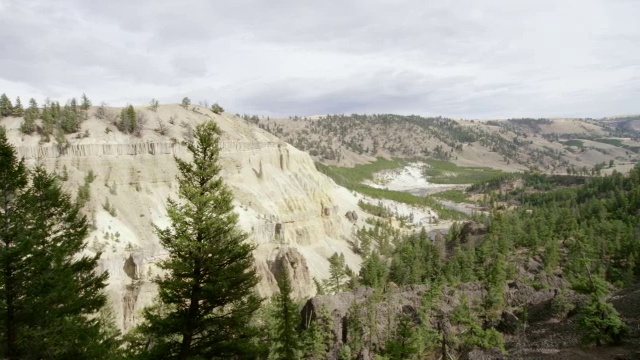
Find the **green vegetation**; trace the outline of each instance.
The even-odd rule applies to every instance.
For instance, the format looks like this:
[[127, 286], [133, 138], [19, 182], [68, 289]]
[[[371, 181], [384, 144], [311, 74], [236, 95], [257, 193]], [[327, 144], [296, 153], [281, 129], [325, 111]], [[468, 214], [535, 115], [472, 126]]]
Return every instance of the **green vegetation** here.
[[95, 176], [92, 169], [90, 169], [84, 179], [84, 184], [78, 188], [78, 194], [77, 192], [76, 202], [78, 206], [83, 207], [87, 203], [88, 203], [91, 197], [90, 187], [91, 183], [95, 180]]
[[80, 209], [60, 187], [57, 177], [37, 166], [32, 172], [26, 170], [23, 162], [17, 160], [14, 148], [8, 144], [4, 129], [0, 127], [0, 187], [2, 191], [0, 202], [0, 281], [0, 358], [10, 359], [116, 359], [118, 344], [112, 322], [103, 312], [107, 299], [103, 291], [106, 286], [108, 274], [95, 272], [101, 253], [92, 256], [82, 255], [88, 231], [87, 219], [80, 214]]
[[464, 192], [466, 191], [453, 189], [452, 190], [448, 190], [432, 194], [431, 196], [455, 202], [464, 202], [468, 201], [468, 195]]
[[353, 167], [331, 167], [332, 173], [335, 176], [340, 178], [346, 182], [361, 183], [367, 180], [373, 180], [373, 174], [386, 170], [393, 170], [400, 169], [407, 165], [410, 161], [402, 159], [391, 159], [391, 160], [380, 157], [374, 162], [365, 164], [357, 165]]
[[391, 169], [399, 167], [403, 162], [400, 160], [379, 160], [379, 162], [357, 166], [353, 168], [345, 168], [326, 165], [316, 162], [316, 167], [319, 171], [333, 179], [337, 184], [346, 188], [374, 198], [382, 199], [386, 199], [417, 206], [426, 206], [432, 208], [439, 214], [441, 219], [463, 219], [467, 216], [460, 212], [446, 208], [436, 200], [428, 196], [423, 197], [404, 192], [376, 188], [359, 183], [365, 179], [370, 179], [373, 173], [386, 169]]
[[273, 300], [274, 306], [272, 316], [274, 324], [274, 340], [271, 345], [270, 354], [274, 359], [293, 360], [300, 359], [301, 351], [301, 341], [298, 328], [300, 321], [298, 310], [298, 306], [292, 298], [292, 288], [291, 281], [289, 277], [288, 264], [281, 264], [277, 281], [278, 282], [279, 294], [275, 295]]
[[428, 181], [437, 184], [472, 184], [485, 182], [500, 176], [503, 175], [503, 171], [488, 168], [476, 167], [460, 167], [450, 162], [439, 160], [427, 160], [429, 166], [424, 168], [423, 174], [428, 177]]
[[624, 147], [625, 145], [623, 144], [621, 139], [615, 138], [597, 138], [592, 140], [594, 141], [611, 145], [618, 147]]
[[116, 124], [117, 128], [121, 131], [125, 133], [136, 134], [134, 135], [139, 136], [141, 131], [144, 124], [144, 120], [142, 120], [141, 115], [136, 112], [132, 105], [128, 105], [122, 109], [120, 114], [119, 119]]
[[[167, 204], [170, 227], [157, 230], [161, 243], [169, 253], [169, 258], [158, 265], [167, 273], [156, 280], [159, 288], [158, 304], [144, 310], [145, 322], [136, 330], [140, 336], [131, 347], [150, 359], [167, 358], [185, 359], [223, 357], [247, 358], [253, 355], [252, 339], [258, 334], [250, 322], [262, 301], [253, 290], [259, 280], [254, 267], [252, 252], [255, 246], [247, 242], [247, 234], [238, 229], [237, 216], [234, 212], [232, 193], [220, 177], [219, 152], [219, 128], [212, 120], [196, 126], [194, 135], [195, 141], [188, 144], [188, 150], [193, 156], [193, 163], [176, 158], [180, 174], [178, 178], [180, 202], [168, 199]], [[150, 342], [155, 343], [151, 349], [145, 346]]]
[[220, 114], [224, 112], [224, 109], [218, 103], [214, 103], [211, 107], [211, 111], [216, 114]]
[[615, 345], [619, 345], [629, 336], [629, 328], [620, 318], [618, 313], [611, 304], [596, 297], [591, 297], [590, 301], [580, 310], [578, 326], [584, 331], [583, 342], [588, 345], [595, 345], [599, 346], [611, 344]]
[[[543, 277], [532, 280], [518, 277], [517, 267], [529, 259], [539, 259], [546, 277], [560, 268], [571, 286], [560, 290], [548, 306], [551, 314], [560, 318], [577, 314], [576, 324], [582, 333], [584, 343], [597, 345], [620, 344], [629, 336], [629, 330], [616, 310], [608, 300], [612, 287], [622, 287], [634, 284], [640, 279], [640, 245], [637, 236], [640, 225], [640, 167], [636, 167], [627, 177], [620, 174], [596, 178], [548, 176], [537, 173], [520, 174], [524, 181], [523, 191], [501, 192], [501, 200], [520, 205], [516, 209], [473, 220], [470, 228], [483, 229], [479, 238], [460, 224], [453, 225], [445, 240], [428, 241], [425, 231], [408, 236], [388, 229], [384, 223], [376, 222], [374, 229], [358, 230], [358, 251], [364, 258], [358, 280], [346, 284], [360, 283], [382, 290], [391, 283], [401, 286], [421, 284], [452, 287], [462, 283], [480, 282], [485, 292], [483, 297], [472, 302], [463, 301], [450, 316], [452, 323], [457, 324], [460, 332], [450, 335], [452, 350], [464, 353], [474, 348], [492, 348], [504, 350], [503, 335], [497, 330], [501, 314], [509, 305], [504, 290], [508, 279], [520, 279], [535, 288], [550, 286]], [[397, 333], [387, 340], [381, 355], [411, 358], [430, 350], [414, 348], [413, 334], [438, 330], [409, 323], [399, 315]], [[568, 292], [589, 295], [589, 302], [577, 302]], [[348, 343], [350, 349], [359, 348], [360, 344]], [[528, 313], [525, 307], [517, 311], [522, 314]], [[402, 351], [410, 348], [411, 355]]]
[[580, 148], [584, 148], [584, 142], [581, 140], [576, 139], [572, 139], [570, 140], [562, 141], [561, 143], [566, 146], [572, 146]]

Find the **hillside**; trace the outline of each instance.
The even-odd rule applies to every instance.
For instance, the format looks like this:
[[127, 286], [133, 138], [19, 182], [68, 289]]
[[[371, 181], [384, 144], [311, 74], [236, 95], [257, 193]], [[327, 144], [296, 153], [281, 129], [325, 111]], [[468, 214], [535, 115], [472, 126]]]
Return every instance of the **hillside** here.
[[589, 170], [602, 163], [613, 159], [618, 170], [627, 171], [632, 161], [637, 161], [637, 154], [640, 149], [637, 132], [633, 130], [634, 118], [610, 119], [529, 119], [489, 120], [456, 120], [439, 117], [433, 118], [385, 114], [375, 115], [354, 115], [331, 115], [306, 118], [295, 117], [285, 118], [268, 118], [244, 115], [244, 118], [299, 148], [307, 151], [318, 161], [329, 164], [347, 166], [369, 162], [381, 156], [389, 158], [429, 158], [449, 161], [460, 166], [481, 166], [510, 171], [516, 171], [536, 167], [546, 172], [563, 174], [569, 171]]
[[[427, 241], [427, 234], [423, 232], [409, 236], [390, 236], [391, 246], [377, 239], [376, 246], [362, 246], [364, 260], [357, 280], [346, 281], [344, 291], [314, 297], [306, 303], [301, 314], [303, 324], [331, 323], [335, 340], [330, 347], [331, 359], [348, 352], [366, 360], [382, 356], [393, 359], [452, 358], [469, 359], [636, 359], [640, 350], [639, 316], [640, 222], [640, 166], [625, 175], [616, 173], [609, 176], [589, 178], [530, 174], [506, 177], [498, 186], [483, 189], [487, 195], [510, 206], [454, 225], [446, 236], [437, 235], [433, 241]], [[376, 233], [359, 234], [365, 240], [367, 235], [376, 239]], [[508, 188], [518, 176], [518, 188]]]

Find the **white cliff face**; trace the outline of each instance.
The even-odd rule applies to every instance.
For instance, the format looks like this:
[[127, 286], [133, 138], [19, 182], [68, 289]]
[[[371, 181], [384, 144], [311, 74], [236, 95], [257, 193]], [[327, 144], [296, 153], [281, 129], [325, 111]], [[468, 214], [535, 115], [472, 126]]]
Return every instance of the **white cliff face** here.
[[[257, 245], [255, 253], [257, 268], [262, 279], [258, 289], [260, 295], [269, 296], [277, 290], [274, 274], [277, 262], [287, 264], [296, 295], [301, 299], [315, 294], [314, 278], [323, 279], [328, 277], [328, 258], [335, 252], [344, 253], [350, 267], [358, 271], [360, 258], [352, 252], [347, 241], [357, 225], [347, 220], [344, 215], [348, 211], [360, 212], [355, 197], [318, 172], [309, 156], [256, 127], [228, 114], [216, 115], [204, 108], [184, 109], [175, 104], [159, 107], [157, 112], [140, 109], [150, 119], [140, 138], [119, 133], [109, 122], [91, 117], [83, 123], [81, 133], [89, 132], [87, 137], [68, 136], [69, 146], [59, 147], [52, 143], [39, 144], [40, 137], [19, 134], [20, 119], [5, 119], [0, 123], [7, 128], [10, 141], [15, 145], [19, 155], [31, 165], [39, 164], [68, 178], [63, 185], [74, 196], [90, 170], [97, 176], [90, 186], [91, 199], [85, 209], [89, 220], [94, 225], [87, 241], [87, 251], [103, 251], [98, 271], [108, 271], [110, 276], [107, 291], [118, 324], [124, 331], [140, 321], [140, 310], [153, 301], [156, 291], [151, 279], [159, 274], [156, 264], [167, 255], [159, 242], [153, 227], [168, 227], [165, 205], [168, 197], [176, 198], [178, 173], [173, 156], [189, 160], [189, 154], [181, 142], [190, 137], [190, 129], [200, 122], [210, 119], [215, 120], [223, 132], [221, 136], [221, 154], [222, 176], [233, 192], [240, 225]], [[155, 131], [159, 120], [167, 125], [167, 134], [161, 135]], [[107, 201], [115, 213], [105, 210]]]

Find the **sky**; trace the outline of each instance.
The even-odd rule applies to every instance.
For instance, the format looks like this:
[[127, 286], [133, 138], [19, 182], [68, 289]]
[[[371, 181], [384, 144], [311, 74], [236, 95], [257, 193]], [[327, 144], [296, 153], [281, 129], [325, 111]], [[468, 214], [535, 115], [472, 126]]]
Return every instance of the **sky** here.
[[112, 106], [146, 104], [154, 97], [162, 103], [177, 103], [187, 95], [193, 103], [218, 102], [229, 112], [275, 116], [368, 113], [392, 113], [461, 118], [566, 117], [595, 117], [640, 113], [640, 0], [386, 0], [304, 0], [120, 0], [100, 1], [78, 0], [0, 0], [0, 93], [43, 101], [46, 97], [63, 102], [84, 93], [96, 104], [104, 102]]

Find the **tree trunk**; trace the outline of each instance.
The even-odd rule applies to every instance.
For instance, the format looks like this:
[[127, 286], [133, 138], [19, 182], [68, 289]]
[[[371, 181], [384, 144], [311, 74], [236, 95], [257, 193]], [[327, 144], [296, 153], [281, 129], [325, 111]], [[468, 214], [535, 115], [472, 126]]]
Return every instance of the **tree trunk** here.
[[196, 260], [196, 265], [193, 273], [195, 282], [191, 290], [190, 302], [187, 320], [187, 325], [183, 335], [180, 352], [177, 359], [185, 360], [190, 357], [191, 344], [193, 339], [194, 325], [194, 319], [198, 317], [200, 294], [200, 283], [201, 271], [198, 260]]

